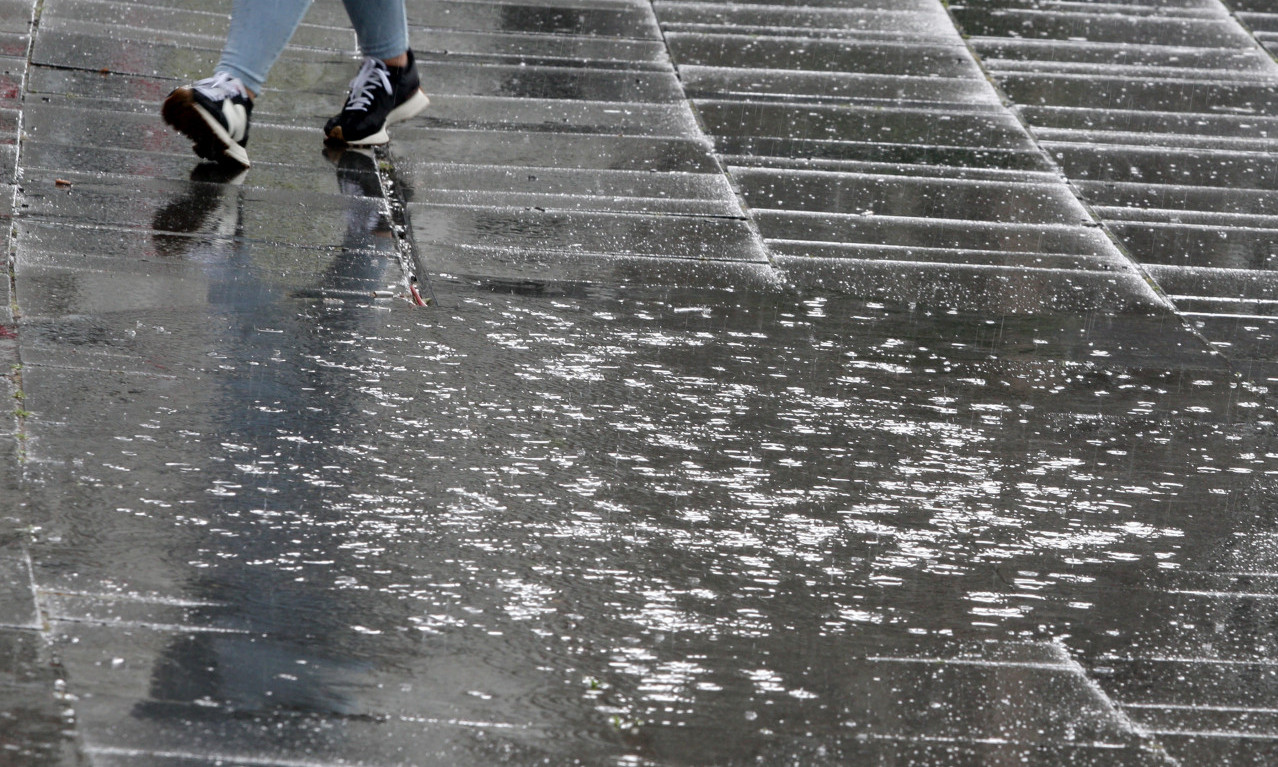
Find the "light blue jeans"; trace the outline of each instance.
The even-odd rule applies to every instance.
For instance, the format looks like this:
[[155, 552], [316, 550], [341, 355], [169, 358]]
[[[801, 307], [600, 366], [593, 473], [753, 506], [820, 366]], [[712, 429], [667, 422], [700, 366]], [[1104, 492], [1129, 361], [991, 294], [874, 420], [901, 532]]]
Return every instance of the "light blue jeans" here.
[[[216, 71], [228, 73], [238, 78], [254, 93], [261, 93], [269, 71], [300, 24], [312, 0], [233, 0], [230, 26], [227, 39]], [[393, 58], [409, 50], [408, 27], [404, 0], [342, 0], [356, 34], [361, 52], [366, 56], [382, 59]]]

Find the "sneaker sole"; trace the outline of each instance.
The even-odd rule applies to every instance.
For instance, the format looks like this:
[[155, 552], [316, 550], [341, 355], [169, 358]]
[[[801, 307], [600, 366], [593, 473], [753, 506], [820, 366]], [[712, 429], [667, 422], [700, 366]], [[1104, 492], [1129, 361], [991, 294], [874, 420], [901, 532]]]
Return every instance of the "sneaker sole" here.
[[342, 142], [347, 146], [358, 147], [385, 145], [390, 139], [386, 127], [412, 118], [424, 110], [430, 104], [429, 97], [419, 88], [411, 97], [388, 113], [383, 127], [380, 131], [358, 140]]
[[194, 152], [203, 159], [217, 161], [228, 159], [247, 169], [250, 165], [246, 149], [235, 142], [215, 118], [196, 102], [190, 88], [180, 88], [172, 92], [162, 105], [161, 114], [165, 122], [194, 142]]

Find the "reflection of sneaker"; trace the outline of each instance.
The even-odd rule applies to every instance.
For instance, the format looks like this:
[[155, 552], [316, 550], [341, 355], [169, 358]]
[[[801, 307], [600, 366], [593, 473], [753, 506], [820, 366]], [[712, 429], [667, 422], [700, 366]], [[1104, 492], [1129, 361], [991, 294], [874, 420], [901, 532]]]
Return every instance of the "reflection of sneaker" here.
[[347, 102], [341, 113], [328, 121], [325, 126], [326, 143], [335, 146], [372, 146], [386, 143], [390, 140], [385, 127], [411, 118], [427, 107], [429, 100], [421, 88], [413, 54], [408, 50], [408, 64], [403, 67], [389, 67], [379, 59], [366, 57], [357, 76], [351, 82]]
[[334, 165], [340, 191], [346, 196], [359, 196], [375, 198], [382, 198], [383, 194], [373, 150], [364, 148], [342, 148], [326, 147], [323, 153], [327, 160]]
[[219, 72], [212, 77], [176, 89], [165, 99], [161, 111], [163, 120], [193, 141], [195, 153], [202, 158], [214, 161], [232, 161], [246, 168], [250, 165], [246, 149], [252, 103], [242, 82], [228, 74]]
[[361, 236], [388, 237], [391, 231], [390, 221], [380, 200], [385, 199], [378, 173], [377, 162], [372, 149], [362, 148], [340, 148], [326, 147], [323, 154], [335, 167], [338, 186], [342, 194], [350, 198], [347, 208], [349, 232], [358, 232]]
[[196, 164], [189, 174], [190, 180], [235, 186], [242, 185], [247, 173], [247, 168], [210, 162]]
[[190, 172], [191, 182], [180, 193], [155, 211], [152, 221], [152, 239], [159, 254], [173, 256], [184, 254], [197, 241], [183, 235], [197, 234], [229, 239], [236, 235], [239, 224], [239, 213], [234, 198], [227, 200], [229, 189], [242, 183], [248, 169], [237, 166], [213, 163], [202, 163]]

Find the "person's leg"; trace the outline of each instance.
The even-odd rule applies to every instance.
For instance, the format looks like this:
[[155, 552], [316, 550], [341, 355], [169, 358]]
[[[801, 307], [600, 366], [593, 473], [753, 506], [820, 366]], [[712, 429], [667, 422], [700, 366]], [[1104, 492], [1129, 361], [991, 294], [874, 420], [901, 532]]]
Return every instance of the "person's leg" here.
[[268, 73], [295, 32], [310, 5], [312, 0], [233, 0], [230, 28], [216, 71], [228, 73], [237, 78], [255, 95], [261, 93]]
[[342, 0], [356, 34], [361, 52], [364, 56], [376, 58], [395, 66], [399, 57], [404, 56], [409, 49], [408, 25], [404, 0]]
[[262, 91], [267, 75], [298, 26], [310, 4], [310, 0], [233, 0], [230, 27], [221, 58], [212, 76], [171, 92], [162, 105], [161, 114], [164, 121], [189, 138], [197, 155], [208, 160], [232, 162], [246, 168], [250, 165], [246, 150], [253, 97]]

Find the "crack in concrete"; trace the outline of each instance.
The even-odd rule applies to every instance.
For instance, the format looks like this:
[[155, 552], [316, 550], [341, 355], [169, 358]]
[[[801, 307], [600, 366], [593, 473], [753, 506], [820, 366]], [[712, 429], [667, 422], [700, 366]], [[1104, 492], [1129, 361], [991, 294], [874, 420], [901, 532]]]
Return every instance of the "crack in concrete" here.
[[376, 173], [381, 192], [381, 206], [390, 223], [398, 261], [405, 276], [405, 286], [414, 303], [420, 306], [439, 306], [426, 263], [417, 244], [404, 192], [404, 186], [394, 164], [394, 156], [388, 145], [376, 151]]

